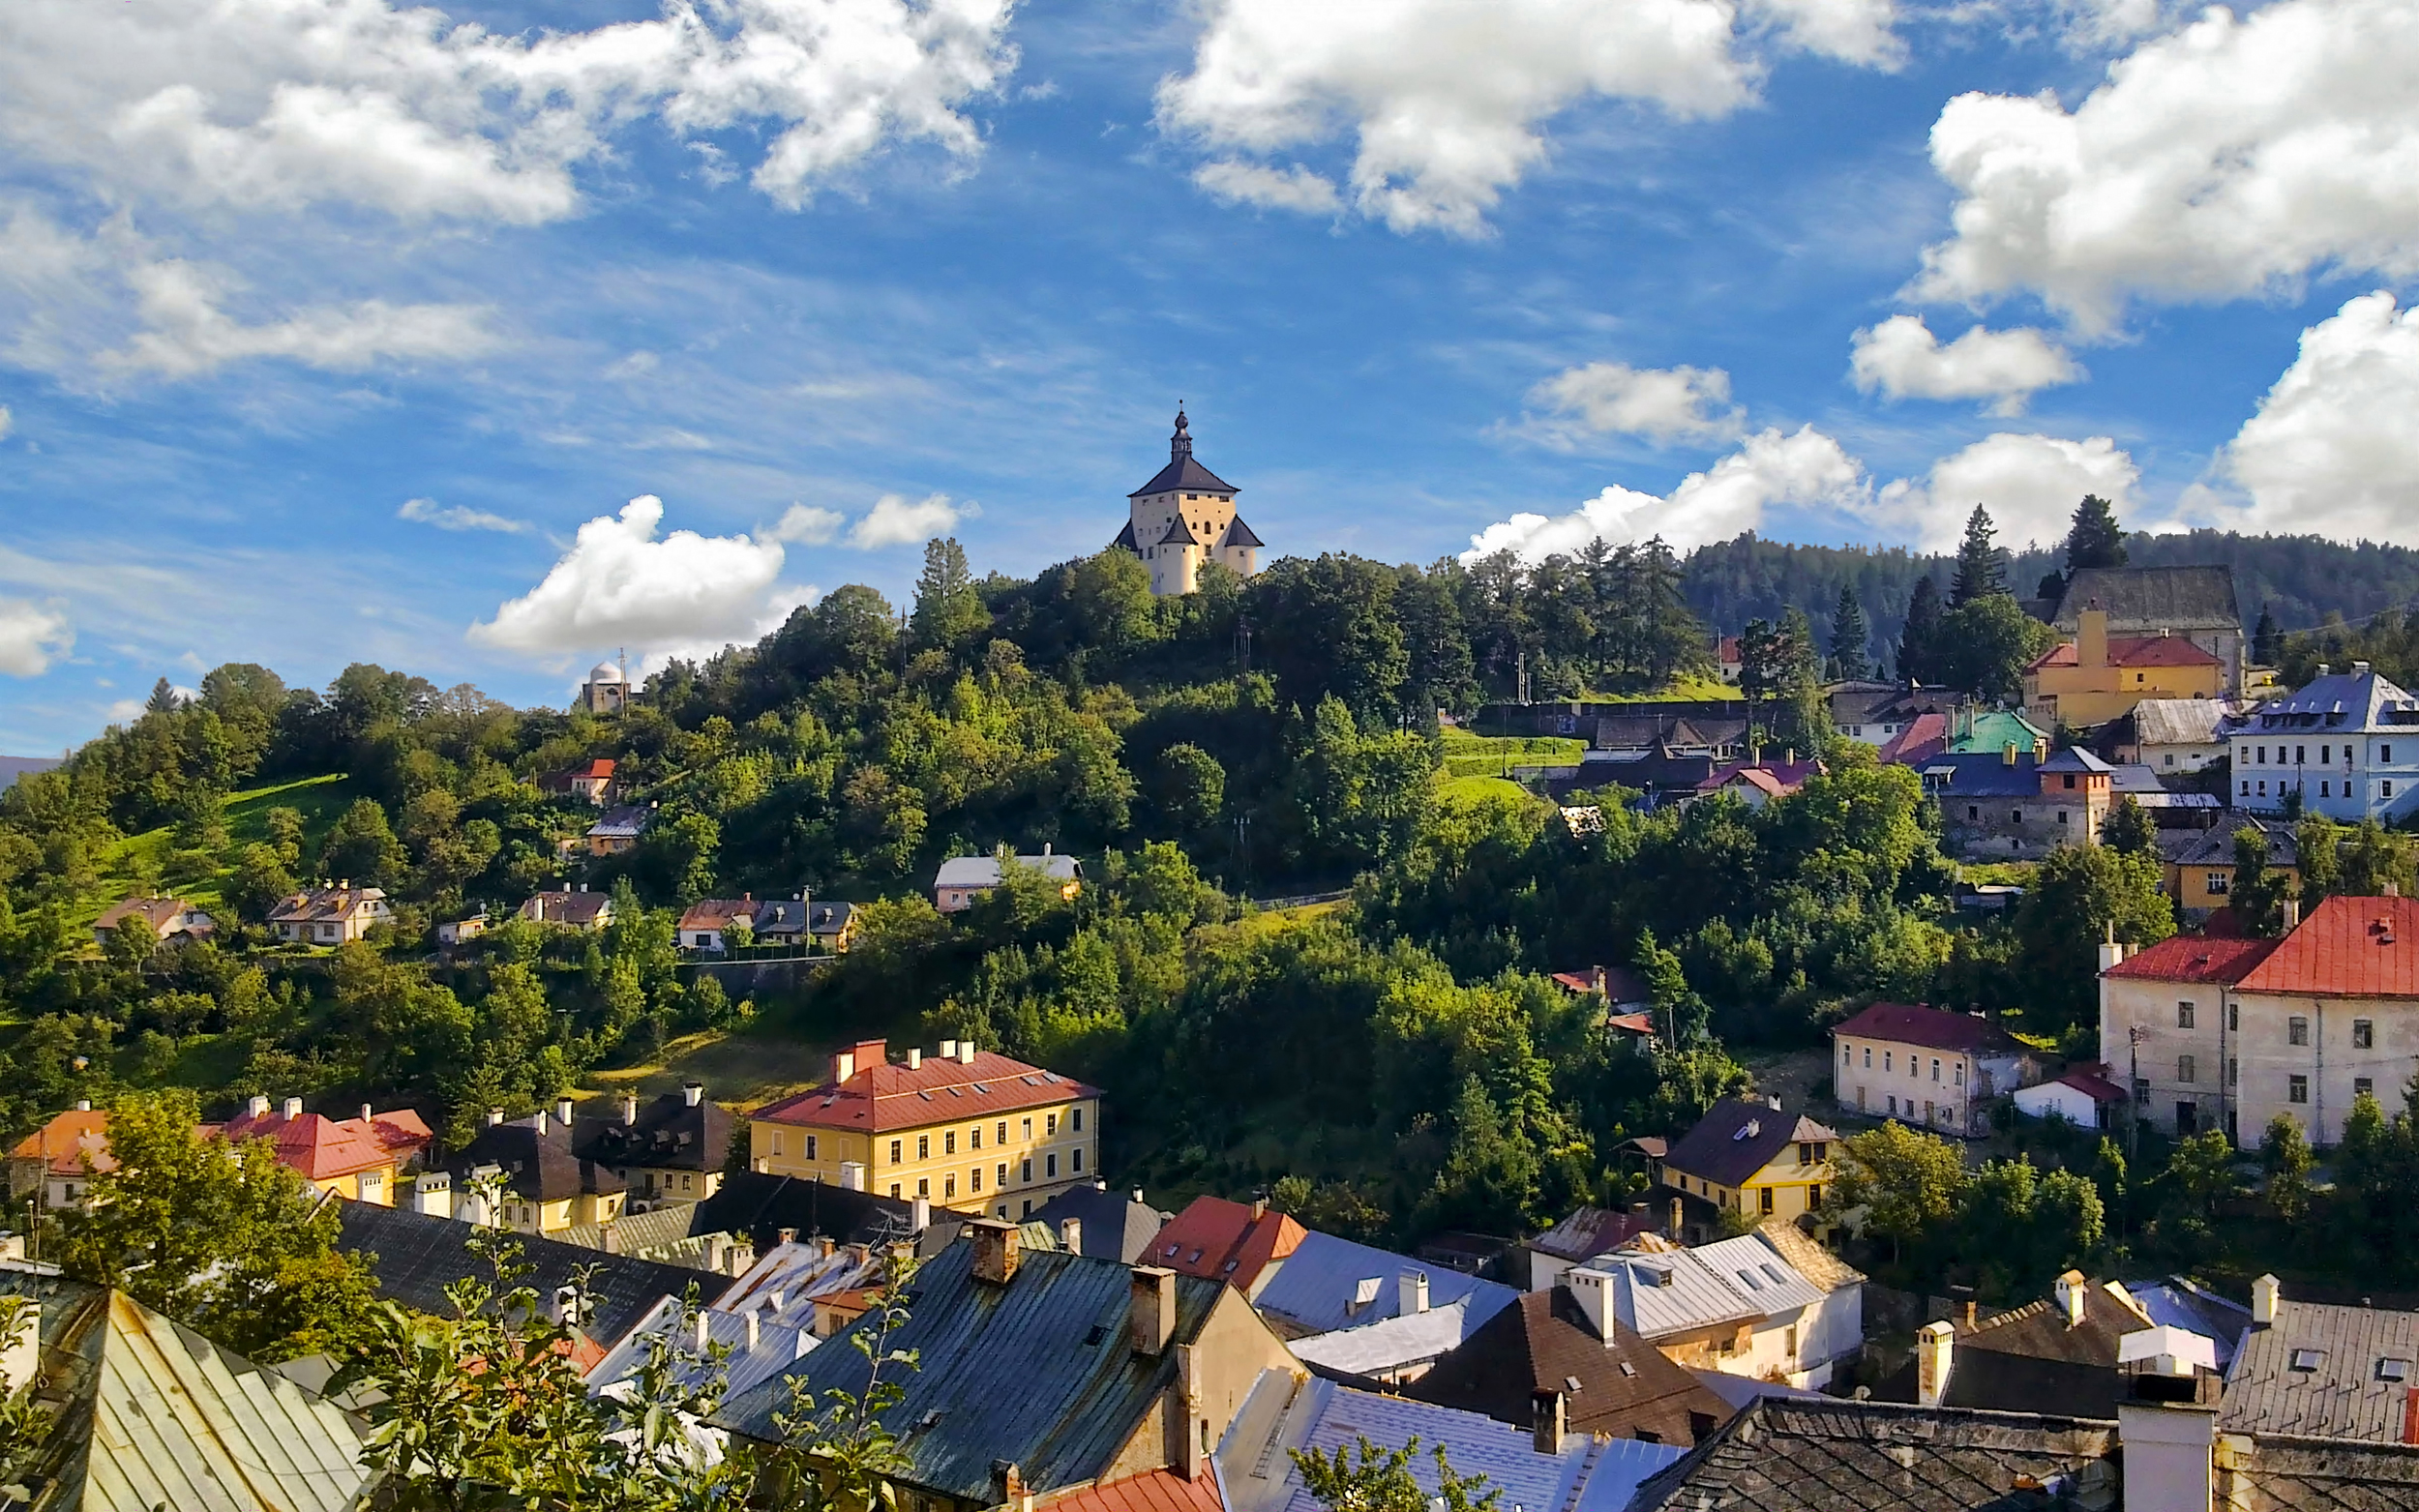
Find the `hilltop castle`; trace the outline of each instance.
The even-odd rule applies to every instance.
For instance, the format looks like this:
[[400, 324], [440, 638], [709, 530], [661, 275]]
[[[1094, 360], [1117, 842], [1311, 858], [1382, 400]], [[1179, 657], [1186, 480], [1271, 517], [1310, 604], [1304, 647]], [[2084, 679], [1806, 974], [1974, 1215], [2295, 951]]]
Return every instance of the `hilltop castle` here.
[[1249, 578], [1257, 571], [1257, 552], [1263, 544], [1237, 514], [1234, 502], [1238, 490], [1195, 460], [1185, 414], [1179, 408], [1167, 465], [1129, 497], [1130, 519], [1111, 546], [1136, 553], [1150, 569], [1154, 596], [1193, 593], [1203, 562], [1214, 561], [1240, 577]]

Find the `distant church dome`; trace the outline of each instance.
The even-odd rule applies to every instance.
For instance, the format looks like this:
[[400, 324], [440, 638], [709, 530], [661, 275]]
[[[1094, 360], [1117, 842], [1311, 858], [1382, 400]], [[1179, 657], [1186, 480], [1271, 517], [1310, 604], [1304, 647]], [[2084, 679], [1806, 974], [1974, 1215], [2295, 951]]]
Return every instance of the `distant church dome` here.
[[599, 663], [589, 673], [587, 680], [589, 684], [618, 684], [625, 681], [624, 676], [615, 665], [611, 663]]

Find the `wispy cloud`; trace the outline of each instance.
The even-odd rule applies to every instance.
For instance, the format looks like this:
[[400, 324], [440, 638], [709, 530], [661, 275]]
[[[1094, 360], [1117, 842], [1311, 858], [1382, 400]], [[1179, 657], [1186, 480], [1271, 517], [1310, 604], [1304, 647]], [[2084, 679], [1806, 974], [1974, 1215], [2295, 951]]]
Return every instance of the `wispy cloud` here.
[[415, 497], [405, 501], [397, 511], [398, 518], [410, 521], [429, 524], [442, 530], [461, 532], [487, 531], [505, 533], [524, 533], [530, 528], [525, 522], [463, 506], [442, 506], [433, 498]]

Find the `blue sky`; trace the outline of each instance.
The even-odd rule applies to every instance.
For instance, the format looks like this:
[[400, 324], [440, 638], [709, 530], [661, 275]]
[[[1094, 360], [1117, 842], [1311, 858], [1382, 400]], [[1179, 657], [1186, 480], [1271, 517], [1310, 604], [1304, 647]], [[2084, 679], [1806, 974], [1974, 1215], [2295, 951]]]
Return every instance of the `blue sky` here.
[[2296, 0], [2196, 19], [2145, 0], [1922, 7], [1878, 0], [1356, 0], [1356, 4], [781, 0], [581, 8], [174, 0], [22, 0], [0, 18], [0, 750], [39, 754], [91, 736], [162, 675], [187, 687], [219, 661], [261, 661], [305, 685], [367, 659], [524, 702], [557, 702], [599, 656], [661, 657], [748, 637], [812, 593], [854, 579], [903, 596], [926, 534], [956, 533], [979, 566], [1019, 574], [1105, 545], [1163, 451], [1176, 402], [1272, 554], [1338, 549], [1423, 562], [1486, 545], [1538, 555], [1599, 535], [1943, 543], [1980, 499], [2016, 539], [2049, 535], [2087, 488], [2143, 527], [2195, 522], [2419, 541], [2419, 194], [2394, 163], [2419, 149], [2419, 19], [2385, 0]]

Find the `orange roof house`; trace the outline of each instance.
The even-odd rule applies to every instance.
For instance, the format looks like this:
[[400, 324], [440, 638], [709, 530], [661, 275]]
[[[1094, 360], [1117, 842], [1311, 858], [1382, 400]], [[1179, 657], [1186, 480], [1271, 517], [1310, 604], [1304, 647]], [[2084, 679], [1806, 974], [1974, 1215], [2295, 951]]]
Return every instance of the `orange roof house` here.
[[9, 1155], [9, 1192], [12, 1200], [44, 1190], [46, 1205], [57, 1208], [76, 1200], [78, 1189], [91, 1172], [111, 1171], [117, 1166], [109, 1151], [106, 1132], [109, 1115], [105, 1110], [96, 1110], [86, 1101], [57, 1115], [14, 1145]]
[[1307, 1230], [1287, 1215], [1270, 1211], [1263, 1200], [1246, 1204], [1207, 1195], [1197, 1199], [1160, 1230], [1148, 1251], [1150, 1263], [1195, 1277], [1226, 1283], [1254, 1297], [1307, 1236]]
[[2237, 991], [2304, 997], [2419, 998], [2419, 899], [2397, 897], [2337, 897], [2325, 899], [2239, 982]]
[[393, 1205], [399, 1175], [431, 1143], [433, 1133], [416, 1112], [406, 1109], [375, 1113], [365, 1104], [357, 1117], [342, 1120], [303, 1112], [301, 1098], [288, 1098], [273, 1112], [267, 1097], [254, 1097], [243, 1114], [221, 1126], [204, 1125], [204, 1132], [219, 1132], [229, 1140], [265, 1139], [273, 1142], [280, 1162], [298, 1172], [317, 1190], [382, 1205]]
[[2094, 607], [2081, 611], [2076, 639], [2056, 644], [2030, 663], [2023, 675], [2025, 714], [2040, 726], [2083, 728], [2123, 717], [2145, 698], [2215, 698], [2225, 690], [2225, 663], [2183, 635], [2110, 637], [2107, 613]]

